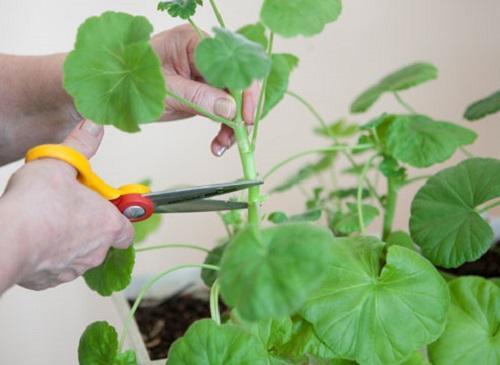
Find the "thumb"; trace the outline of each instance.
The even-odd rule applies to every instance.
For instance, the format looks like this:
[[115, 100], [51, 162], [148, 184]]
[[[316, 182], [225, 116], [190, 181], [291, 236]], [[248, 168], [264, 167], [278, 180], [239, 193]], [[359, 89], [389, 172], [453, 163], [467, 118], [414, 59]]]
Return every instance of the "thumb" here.
[[72, 130], [63, 143], [64, 144], [75, 149], [80, 152], [88, 158], [93, 157], [97, 150], [102, 140], [104, 132], [104, 128], [88, 120], [83, 120]]
[[[206, 84], [188, 79], [178, 76], [169, 79], [169, 86], [174, 92], [211, 113], [224, 118], [232, 120], [236, 115], [236, 104], [233, 98], [226, 92]], [[191, 113], [195, 114], [196, 112], [188, 107], [172, 100], [171, 103], [171, 107], [179, 111]]]

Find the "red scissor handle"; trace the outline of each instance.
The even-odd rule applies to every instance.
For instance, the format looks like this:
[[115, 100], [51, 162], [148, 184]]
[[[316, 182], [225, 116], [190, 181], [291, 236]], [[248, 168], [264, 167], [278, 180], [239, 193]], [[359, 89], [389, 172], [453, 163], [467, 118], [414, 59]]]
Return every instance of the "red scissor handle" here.
[[111, 201], [119, 210], [120, 212], [132, 222], [138, 222], [146, 220], [151, 217], [154, 212], [154, 203], [148, 198], [140, 194], [126, 194], [116, 199]]

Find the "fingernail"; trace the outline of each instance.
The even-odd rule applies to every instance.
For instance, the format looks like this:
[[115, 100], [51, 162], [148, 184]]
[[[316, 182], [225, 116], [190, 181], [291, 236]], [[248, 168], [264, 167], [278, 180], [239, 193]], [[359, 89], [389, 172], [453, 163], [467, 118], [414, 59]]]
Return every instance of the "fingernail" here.
[[218, 98], [215, 102], [214, 107], [214, 111], [216, 115], [226, 118], [231, 119], [235, 116], [236, 110], [236, 105], [235, 101], [231, 98]]
[[226, 152], [227, 148], [224, 146], [220, 146], [215, 148], [215, 154], [219, 157], [220, 157]]
[[101, 132], [102, 128], [102, 127], [88, 120], [85, 120], [82, 125], [80, 129], [83, 130], [89, 134], [94, 137], [98, 137]]

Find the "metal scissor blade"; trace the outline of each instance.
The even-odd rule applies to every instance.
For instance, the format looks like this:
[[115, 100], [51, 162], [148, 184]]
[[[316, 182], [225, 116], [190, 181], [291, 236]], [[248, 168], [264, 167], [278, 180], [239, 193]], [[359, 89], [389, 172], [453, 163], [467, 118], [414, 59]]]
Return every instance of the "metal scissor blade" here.
[[255, 180], [241, 180], [236, 182], [194, 187], [168, 190], [146, 194], [144, 196], [150, 199], [157, 206], [180, 203], [195, 200], [199, 200], [230, 193], [250, 188], [256, 186], [260, 185], [264, 182]]
[[157, 206], [155, 209], [155, 213], [182, 213], [203, 212], [218, 211], [233, 210], [244, 209], [248, 208], [248, 204], [243, 202], [238, 202], [217, 200], [205, 199], [197, 200], [186, 201], [179, 203], [170, 204]]

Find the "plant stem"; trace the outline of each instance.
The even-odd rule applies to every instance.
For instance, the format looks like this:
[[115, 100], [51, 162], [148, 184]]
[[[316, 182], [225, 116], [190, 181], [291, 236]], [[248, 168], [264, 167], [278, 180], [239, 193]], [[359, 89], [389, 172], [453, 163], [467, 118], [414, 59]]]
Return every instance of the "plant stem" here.
[[391, 232], [392, 232], [392, 228], [395, 214], [397, 199], [397, 195], [398, 187], [395, 178], [387, 177], [387, 198], [385, 208], [384, 218], [383, 225], [383, 231], [382, 236], [383, 240], [387, 239]]
[[372, 145], [358, 145], [353, 147], [345, 145], [334, 146], [325, 148], [309, 150], [299, 153], [288, 158], [284, 160], [277, 164], [267, 172], [264, 176], [263, 180], [266, 180], [277, 171], [282, 167], [295, 160], [308, 155], [320, 153], [334, 152], [336, 151], [351, 150], [364, 149]]
[[189, 17], [188, 20], [191, 25], [197, 33], [201, 41], [202, 40], [205, 38], [205, 35], [196, 24], [192, 19], [193, 18]]
[[480, 214], [482, 214], [498, 206], [500, 206], [500, 200], [498, 200], [494, 202], [484, 206], [481, 208], [477, 209], [477, 213]]
[[[231, 91], [231, 93], [236, 102], [237, 108], [237, 114], [233, 128], [239, 151], [245, 179], [249, 180], [253, 180], [257, 179], [257, 172], [253, 149], [250, 144], [247, 127], [243, 121], [242, 114], [243, 99], [242, 98], [242, 90]], [[248, 192], [248, 223], [258, 229], [260, 222], [260, 215], [259, 211], [260, 199], [260, 186], [251, 187]]]
[[150, 251], [167, 248], [179, 248], [192, 249], [202, 251], [208, 253], [210, 252], [210, 250], [196, 245], [184, 244], [164, 244], [162, 245], [155, 245], [151, 246], [139, 247], [135, 248], [136, 253], [137, 252], [143, 252]]
[[213, 284], [210, 291], [210, 306], [211, 318], [220, 326], [221, 322], [219, 307], [219, 299], [220, 285], [218, 279], [213, 283]]
[[357, 208], [360, 230], [361, 234], [363, 234], [365, 230], [365, 225], [363, 211], [363, 192], [364, 186], [367, 180], [367, 174], [373, 162], [373, 161], [378, 155], [374, 155], [366, 162], [361, 173], [359, 177], [358, 183], [357, 196]]
[[167, 91], [167, 95], [179, 102], [189, 107], [198, 113], [212, 120], [226, 125], [232, 128], [235, 128], [235, 124], [231, 121], [222, 117], [213, 114], [195, 104], [184, 98], [168, 90]]
[[411, 184], [422, 180], [426, 180], [433, 176], [431, 175], [423, 175], [421, 176], [417, 176], [412, 178], [405, 181], [404, 184], [406, 186]]
[[223, 224], [225, 229], [228, 236], [229, 237], [231, 237], [233, 234], [229, 226], [224, 220], [223, 214], [221, 212], [217, 212], [217, 214], [221, 220]]
[[210, 0], [210, 2], [211, 6], [219, 24], [222, 28], [226, 28], [226, 26], [221, 13], [218, 8], [215, 2], [215, 0]]
[[211, 265], [201, 264], [189, 264], [187, 265], [181, 265], [167, 270], [157, 275], [148, 281], [142, 289], [139, 295], [136, 299], [130, 311], [122, 333], [120, 337], [119, 346], [119, 352], [121, 352], [126, 338], [127, 337], [130, 325], [139, 306], [142, 300], [146, 294], [151, 288], [155, 284], [161, 279], [166, 276], [172, 273], [183, 269], [190, 268], [199, 268], [213, 270], [218, 271], [219, 267]]
[[475, 156], [469, 151], [464, 147], [462, 146], [461, 145], [460, 150], [467, 158], [474, 158]]
[[393, 94], [400, 105], [404, 108], [411, 114], [417, 114], [414, 108], [413, 108], [401, 98], [398, 92], [393, 92]]
[[[253, 150], [255, 151], [256, 144], [260, 122], [262, 118], [263, 110], [265, 102], [267, 83], [268, 85], [269, 74], [264, 80], [262, 86], [259, 97], [257, 110], [256, 113], [252, 137], [252, 143], [251, 145]], [[272, 53], [274, 40], [274, 32], [271, 32], [270, 35], [267, 52], [271, 57]]]
[[[310, 111], [320, 124], [323, 129], [327, 132], [329, 136], [335, 142], [333, 143], [338, 143], [336, 137], [329, 129], [325, 120], [321, 115], [314, 107], [313, 105], [304, 98], [296, 93], [287, 90], [287, 94], [297, 100], [301, 103]], [[351, 153], [351, 150], [342, 151], [342, 153], [347, 159], [350, 163], [353, 168], [359, 168], [359, 166], [354, 159]], [[382, 201], [380, 197], [377, 193], [371, 182], [367, 180], [367, 187], [371, 195], [377, 199], [380, 205], [382, 205]]]

